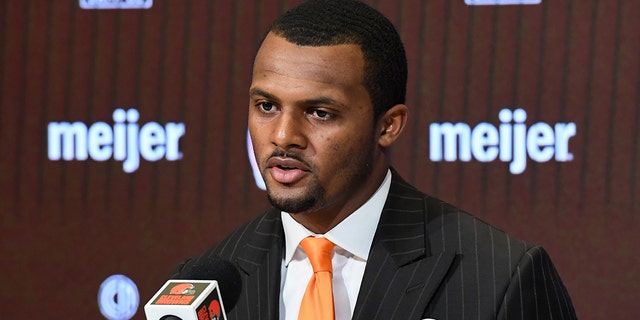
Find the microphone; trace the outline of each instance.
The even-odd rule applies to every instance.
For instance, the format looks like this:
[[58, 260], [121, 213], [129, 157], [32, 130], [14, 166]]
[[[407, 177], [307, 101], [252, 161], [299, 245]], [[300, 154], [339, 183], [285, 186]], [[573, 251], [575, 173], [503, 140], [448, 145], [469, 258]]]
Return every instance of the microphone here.
[[[177, 276], [167, 281], [155, 295], [149, 300], [144, 309], [147, 320], [227, 320], [225, 309], [232, 310], [238, 300], [242, 285], [242, 281], [239, 273], [235, 266], [228, 261], [216, 256], [210, 256], [188, 261]], [[224, 305], [221, 294], [222, 290], [225, 294]]]

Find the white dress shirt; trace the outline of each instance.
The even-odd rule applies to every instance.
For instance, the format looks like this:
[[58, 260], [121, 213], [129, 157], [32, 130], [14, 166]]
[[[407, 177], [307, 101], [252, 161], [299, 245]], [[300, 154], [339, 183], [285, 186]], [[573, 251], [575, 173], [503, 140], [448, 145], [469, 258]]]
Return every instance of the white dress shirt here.
[[381, 185], [368, 201], [332, 229], [323, 235], [316, 235], [297, 222], [287, 212], [281, 212], [285, 236], [285, 254], [282, 265], [281, 274], [280, 320], [297, 320], [301, 302], [309, 280], [313, 272], [311, 265], [299, 243], [308, 236], [316, 236], [325, 237], [336, 245], [333, 250], [332, 256], [333, 276], [332, 281], [334, 298], [335, 320], [346, 320], [351, 319], [359, 291], [371, 245], [391, 183], [391, 174], [390, 169]]

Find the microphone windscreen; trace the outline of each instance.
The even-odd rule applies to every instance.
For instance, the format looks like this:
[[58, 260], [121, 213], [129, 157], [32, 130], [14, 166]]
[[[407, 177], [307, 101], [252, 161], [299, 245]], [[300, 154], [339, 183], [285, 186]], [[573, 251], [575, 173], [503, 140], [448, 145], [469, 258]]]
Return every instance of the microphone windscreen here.
[[229, 261], [214, 255], [210, 256], [202, 256], [196, 259], [191, 260], [186, 263], [180, 272], [174, 279], [191, 280], [217, 280], [223, 300], [226, 311], [232, 310], [239, 298], [242, 287], [242, 280], [238, 269]]

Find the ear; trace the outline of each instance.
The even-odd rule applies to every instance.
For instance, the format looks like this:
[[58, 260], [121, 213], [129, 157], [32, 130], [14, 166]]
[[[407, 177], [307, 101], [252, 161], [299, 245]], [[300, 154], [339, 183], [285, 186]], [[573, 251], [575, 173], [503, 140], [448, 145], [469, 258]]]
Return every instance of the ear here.
[[408, 116], [408, 109], [406, 105], [400, 104], [393, 106], [383, 114], [380, 117], [378, 121], [379, 135], [378, 142], [380, 146], [386, 148], [392, 145], [400, 135], [406, 124]]

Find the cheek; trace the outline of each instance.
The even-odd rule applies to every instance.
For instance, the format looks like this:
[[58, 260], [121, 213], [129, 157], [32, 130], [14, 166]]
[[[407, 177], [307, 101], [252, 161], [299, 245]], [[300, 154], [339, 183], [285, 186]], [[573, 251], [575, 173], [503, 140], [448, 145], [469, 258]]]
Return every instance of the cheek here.
[[250, 126], [249, 131], [250, 131], [251, 145], [256, 159], [257, 160], [259, 164], [263, 159], [265, 155], [265, 144], [268, 142], [264, 139], [265, 135], [264, 134], [260, 134], [260, 132], [253, 131]]
[[336, 159], [336, 157], [340, 157], [343, 152], [348, 149], [347, 143], [349, 143], [348, 139], [341, 138], [341, 137], [328, 134], [320, 134], [318, 141], [322, 144], [321, 149], [326, 150], [328, 154], [326, 156], [330, 162], [332, 159]]
[[322, 141], [325, 152], [323, 156], [325, 162], [336, 169], [349, 167], [349, 160], [355, 157], [362, 152], [365, 145], [365, 142], [363, 138], [359, 136], [343, 136], [337, 137], [333, 136], [329, 137], [325, 137]]
[[251, 138], [254, 143], [259, 142], [264, 140], [268, 137], [267, 126], [254, 117], [253, 118], [250, 114], [248, 122], [248, 128]]

